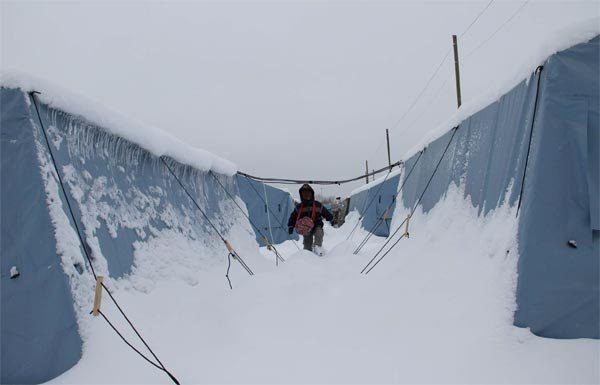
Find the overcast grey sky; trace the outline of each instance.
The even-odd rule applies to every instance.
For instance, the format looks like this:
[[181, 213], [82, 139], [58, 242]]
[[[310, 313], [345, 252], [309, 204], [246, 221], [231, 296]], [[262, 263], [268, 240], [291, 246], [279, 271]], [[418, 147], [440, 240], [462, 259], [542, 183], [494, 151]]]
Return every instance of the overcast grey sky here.
[[[278, 2], [122, 1], [1, 1], [1, 69], [17, 69], [42, 77], [143, 122], [162, 128], [196, 147], [203, 148], [235, 162], [242, 171], [261, 176], [320, 179], [344, 179], [363, 173], [367, 158], [371, 169], [386, 166], [385, 128], [391, 129], [392, 160], [397, 160], [429, 130], [444, 122], [456, 109], [452, 58], [451, 54], [413, 108], [409, 109], [451, 47], [451, 34], [459, 35], [463, 103], [498, 88], [533, 47], [541, 45], [549, 32], [599, 15], [599, 1], [474, 1], [282, 1]], [[345, 194], [364, 181], [343, 187], [324, 188], [324, 194]], [[481, 17], [464, 33], [483, 10]]]

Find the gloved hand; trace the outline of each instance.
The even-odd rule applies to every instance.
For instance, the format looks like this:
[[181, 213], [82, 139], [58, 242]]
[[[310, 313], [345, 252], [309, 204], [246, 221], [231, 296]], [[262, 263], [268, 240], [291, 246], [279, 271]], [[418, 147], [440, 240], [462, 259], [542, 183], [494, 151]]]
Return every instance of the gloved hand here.
[[288, 231], [289, 235], [292, 235], [293, 233], [294, 228], [290, 226], [289, 228], [288, 226]]

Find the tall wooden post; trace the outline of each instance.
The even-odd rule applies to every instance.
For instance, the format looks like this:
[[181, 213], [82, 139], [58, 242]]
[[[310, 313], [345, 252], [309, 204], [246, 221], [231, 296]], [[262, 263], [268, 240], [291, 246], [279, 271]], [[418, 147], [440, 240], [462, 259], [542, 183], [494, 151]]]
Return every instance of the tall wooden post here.
[[366, 171], [365, 173], [366, 177], [366, 181], [367, 185], [369, 182], [368, 172], [369, 173], [368, 169], [369, 171], [368, 166], [368, 160], [366, 160]]
[[452, 35], [453, 43], [454, 54], [455, 68], [456, 87], [457, 97], [457, 102], [459, 108], [461, 105], [461, 97], [460, 80], [459, 61], [458, 56], [457, 37], [456, 35]]
[[390, 150], [389, 133], [389, 129], [386, 128], [386, 134], [387, 146], [388, 162], [390, 169], [391, 167], [391, 155]]

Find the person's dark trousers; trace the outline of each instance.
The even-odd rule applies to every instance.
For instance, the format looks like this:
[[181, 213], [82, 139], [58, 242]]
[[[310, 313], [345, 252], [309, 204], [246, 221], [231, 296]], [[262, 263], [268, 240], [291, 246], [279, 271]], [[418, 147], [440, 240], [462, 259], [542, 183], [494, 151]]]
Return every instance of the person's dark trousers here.
[[314, 230], [313, 234], [306, 235], [303, 237], [303, 241], [304, 249], [307, 250], [312, 251], [313, 249], [313, 245], [321, 247], [322, 245], [324, 234], [323, 228], [319, 227], [318, 227]]

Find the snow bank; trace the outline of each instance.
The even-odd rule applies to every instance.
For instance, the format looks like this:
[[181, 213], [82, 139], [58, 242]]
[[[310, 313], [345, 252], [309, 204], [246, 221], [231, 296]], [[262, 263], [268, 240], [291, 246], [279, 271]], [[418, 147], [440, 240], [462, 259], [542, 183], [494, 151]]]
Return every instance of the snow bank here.
[[528, 79], [536, 68], [544, 63], [551, 55], [581, 43], [587, 42], [600, 34], [600, 17], [595, 17], [581, 22], [568, 28], [560, 29], [549, 34], [544, 45], [532, 48], [527, 57], [521, 58], [519, 63], [515, 63], [515, 70], [511, 76], [506, 77], [502, 86], [486, 94], [465, 103], [448, 119], [442, 124], [425, 134], [422, 140], [400, 158], [405, 161], [424, 148], [430, 143], [442, 136], [452, 128], [458, 125], [477, 112], [497, 101], [504, 95], [521, 82]]
[[[352, 213], [340, 230], [325, 226], [325, 257], [320, 258], [307, 251], [297, 251], [291, 241], [277, 247], [288, 262], [261, 271], [251, 278], [235, 280], [233, 292], [223, 286], [222, 277], [200, 272], [195, 287], [176, 281], [162, 282], [149, 296], [134, 290], [119, 293], [124, 304], [135, 316], [142, 331], [152, 331], [152, 345], [167, 367], [184, 383], [280, 383], [598, 383], [599, 342], [591, 340], [553, 340], [536, 337], [527, 330], [512, 326], [515, 298], [517, 249], [515, 208], [505, 205], [481, 217], [461, 190], [454, 185], [437, 206], [426, 214], [415, 212], [410, 239], [405, 239], [367, 276], [358, 273], [382, 244], [382, 239], [374, 236], [358, 256], [351, 253], [365, 232], [358, 229], [351, 242], [344, 241], [359, 217]], [[95, 323], [88, 350], [79, 364], [51, 383], [84, 383], [91, 378], [100, 383], [169, 383], [168, 377], [138, 358], [104, 325]]]
[[18, 88], [26, 92], [37, 91], [41, 93], [38, 97], [44, 103], [56, 109], [78, 116], [100, 127], [110, 133], [123, 138], [136, 144], [157, 156], [167, 156], [181, 163], [203, 171], [211, 170], [217, 173], [232, 176], [237, 172], [237, 167], [231, 162], [201, 149], [192, 147], [170, 134], [155, 127], [141, 123], [103, 106], [99, 103], [83, 97], [43, 79], [18, 71], [5, 72], [0, 73], [0, 86], [7, 88]]

